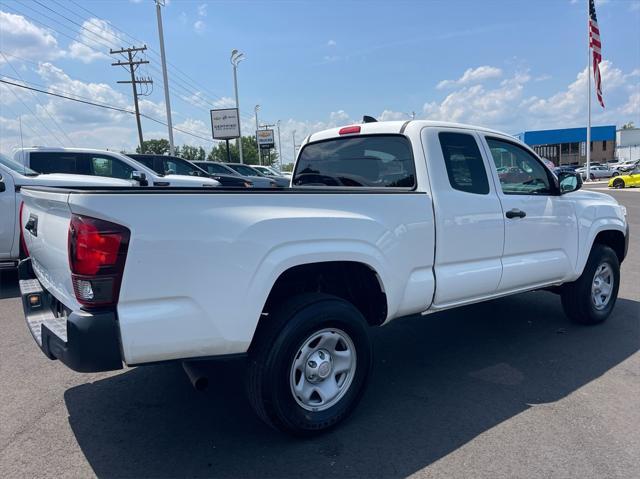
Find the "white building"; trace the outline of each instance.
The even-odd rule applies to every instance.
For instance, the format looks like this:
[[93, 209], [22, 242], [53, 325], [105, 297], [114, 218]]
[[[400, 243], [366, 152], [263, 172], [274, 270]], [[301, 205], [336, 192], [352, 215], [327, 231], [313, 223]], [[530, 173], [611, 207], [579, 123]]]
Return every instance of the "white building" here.
[[630, 128], [626, 129], [620, 129], [616, 131], [616, 151], [615, 156], [619, 161], [640, 159], [640, 128]]

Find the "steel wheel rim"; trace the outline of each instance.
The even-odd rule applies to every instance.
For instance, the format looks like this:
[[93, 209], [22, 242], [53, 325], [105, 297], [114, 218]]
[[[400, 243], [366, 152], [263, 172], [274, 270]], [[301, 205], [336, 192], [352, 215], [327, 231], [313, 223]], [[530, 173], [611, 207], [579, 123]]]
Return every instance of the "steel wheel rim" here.
[[298, 405], [306, 410], [315, 412], [327, 410], [338, 403], [344, 396], [352, 384], [356, 368], [356, 352], [354, 344], [350, 337], [342, 330], [335, 328], [327, 328], [316, 332], [303, 341], [294, 357], [290, 371], [290, 386], [291, 392]]
[[612, 295], [614, 284], [613, 268], [607, 263], [602, 263], [597, 268], [593, 279], [591, 292], [592, 302], [594, 306], [597, 310], [601, 310], [607, 307]]

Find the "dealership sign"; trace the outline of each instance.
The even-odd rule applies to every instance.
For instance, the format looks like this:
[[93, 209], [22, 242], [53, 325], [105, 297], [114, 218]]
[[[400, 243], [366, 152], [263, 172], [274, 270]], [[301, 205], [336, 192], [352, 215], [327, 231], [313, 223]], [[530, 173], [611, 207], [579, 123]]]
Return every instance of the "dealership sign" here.
[[258, 144], [261, 149], [267, 149], [274, 148], [275, 144], [274, 137], [274, 130], [270, 129], [266, 129], [264, 130], [258, 130], [256, 133]]
[[214, 139], [223, 140], [232, 139], [240, 137], [240, 125], [238, 112], [238, 108], [231, 108], [229, 109], [221, 109], [211, 110], [212, 135]]

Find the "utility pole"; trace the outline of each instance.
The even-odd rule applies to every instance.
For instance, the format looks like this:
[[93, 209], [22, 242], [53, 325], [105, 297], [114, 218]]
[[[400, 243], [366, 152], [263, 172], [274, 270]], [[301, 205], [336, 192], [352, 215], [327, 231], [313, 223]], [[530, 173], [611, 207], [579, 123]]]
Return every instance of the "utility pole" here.
[[161, 57], [163, 77], [165, 102], [170, 150], [170, 155], [174, 156], [175, 152], [171, 110], [169, 91], [168, 78], [165, 53], [163, 29], [161, 10], [161, 6], [164, 6], [166, 0], [156, 0], [156, 8]]
[[296, 156], [296, 140], [295, 138], [296, 134], [296, 130], [293, 130], [292, 134], [293, 140], [293, 157], [292, 164], [295, 164]]
[[280, 165], [279, 169], [282, 170], [282, 154], [281, 145], [280, 126], [281, 122], [279, 119], [276, 124], [277, 125], [278, 137], [278, 149], [279, 165]]
[[137, 125], [140, 148], [140, 152], [144, 154], [143, 143], [144, 143], [141, 123], [138, 99], [138, 95], [144, 96], [150, 94], [148, 90], [144, 93], [138, 93], [137, 85], [143, 85], [154, 84], [150, 77], [136, 77], [135, 72], [141, 64], [148, 64], [148, 60], [134, 60], [137, 54], [146, 50], [146, 45], [142, 47], [121, 48], [120, 50], [109, 49], [111, 55], [119, 54], [123, 55], [127, 61], [120, 61], [112, 63], [112, 66], [121, 66], [127, 70], [130, 74], [131, 80], [125, 81], [118, 81], [119, 84], [126, 84], [128, 83], [132, 85], [135, 110]]
[[262, 161], [260, 149], [258, 139], [258, 133], [259, 127], [258, 116], [258, 112], [261, 108], [260, 105], [255, 105], [254, 109], [255, 113], [256, 129], [256, 143], [259, 162], [259, 165], [262, 165]]

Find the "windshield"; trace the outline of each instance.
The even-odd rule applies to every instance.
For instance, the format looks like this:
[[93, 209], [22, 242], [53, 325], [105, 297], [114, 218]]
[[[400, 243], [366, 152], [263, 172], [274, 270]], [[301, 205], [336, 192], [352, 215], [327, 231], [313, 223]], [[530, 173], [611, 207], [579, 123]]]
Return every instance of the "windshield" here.
[[25, 176], [38, 176], [37, 172], [29, 168], [22, 165], [3, 154], [0, 154], [0, 164], [1, 164], [15, 172]]
[[192, 176], [208, 177], [208, 175], [203, 170], [184, 159], [176, 157], [167, 157], [161, 159], [163, 160], [164, 174], [170, 174]]
[[228, 165], [232, 168], [241, 174], [247, 176], [263, 176], [259, 171], [251, 167], [244, 165]]
[[213, 173], [231, 175], [238, 175], [237, 172], [223, 165], [212, 162], [208, 162], [210, 163], [206, 163], [206, 169], [210, 172], [208, 173]]

